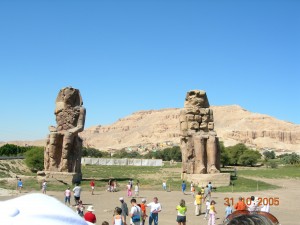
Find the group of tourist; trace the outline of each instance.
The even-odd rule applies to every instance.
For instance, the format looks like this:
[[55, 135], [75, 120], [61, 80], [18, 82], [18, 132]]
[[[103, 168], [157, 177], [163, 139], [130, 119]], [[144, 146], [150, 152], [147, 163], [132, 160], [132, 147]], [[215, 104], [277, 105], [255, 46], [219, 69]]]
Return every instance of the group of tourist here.
[[[128, 209], [127, 204], [122, 196], [119, 199], [121, 204], [120, 207], [116, 207], [114, 211], [114, 214], [112, 220], [112, 224], [115, 225], [126, 225], [127, 223], [127, 217], [129, 217], [129, 224], [134, 225], [144, 225], [146, 221], [147, 217], [149, 217], [149, 225], [153, 225], [151, 224], [154, 223], [154, 225], [158, 225], [158, 214], [162, 209], [161, 205], [158, 201], [158, 198], [156, 197], [153, 198], [153, 202], [146, 204], [146, 199], [142, 199], [141, 203], [138, 204], [136, 199], [132, 198], [130, 201], [131, 207], [130, 212]], [[150, 213], [151, 214], [147, 215], [146, 208], [150, 206]]]
[[108, 191], [109, 192], [117, 192], [117, 182], [118, 181], [114, 180], [109, 179], [108, 184], [107, 192]]
[[[130, 211], [123, 197], [119, 197], [120, 205], [121, 206], [115, 207], [112, 222], [113, 225], [126, 225], [129, 216], [129, 225], [144, 225], [148, 217], [149, 225], [158, 225], [158, 214], [162, 209], [157, 197], [153, 197], [153, 202], [147, 204], [144, 197], [139, 204], [136, 199], [132, 197], [133, 180], [129, 180], [126, 186], [127, 197], [131, 198], [130, 202], [131, 206]], [[191, 194], [195, 199], [194, 203], [195, 207], [195, 215], [200, 217], [203, 204], [205, 208], [204, 220], [208, 220], [208, 225], [215, 225], [216, 215], [217, 212], [215, 206], [216, 202], [213, 200], [211, 194], [213, 189], [211, 181], [204, 187], [197, 190], [198, 184], [191, 182]], [[82, 189], [79, 184], [75, 184], [75, 187], [71, 190], [69, 186], [64, 192], [65, 198], [64, 200], [66, 205], [70, 206], [70, 199], [73, 192], [76, 212], [87, 221], [91, 223], [96, 223], [96, 217], [94, 213], [94, 205], [89, 205], [86, 209], [81, 199], [81, 193]], [[240, 210], [259, 211], [257, 210], [268, 211], [269, 209], [259, 209], [259, 207], [253, 195], [251, 198], [251, 203], [248, 207], [241, 197], [234, 207], [236, 211]], [[186, 225], [186, 217], [187, 207], [184, 199], [181, 199], [179, 203], [176, 207], [177, 212], [177, 216], [176, 220], [179, 225]], [[227, 218], [233, 211], [230, 204], [228, 204], [225, 209], [225, 218]], [[139, 196], [139, 182], [138, 179], [134, 186], [135, 196]], [[94, 194], [95, 186], [95, 182], [93, 178], [90, 182], [91, 192], [92, 196]], [[42, 184], [42, 192], [46, 195], [47, 183], [45, 179]], [[181, 188], [182, 192], [186, 195], [186, 182], [182, 180]], [[163, 181], [163, 190], [166, 190], [166, 181]], [[18, 181], [18, 186], [22, 187], [21, 178]], [[148, 216], [146, 208], [150, 206], [150, 212]], [[109, 183], [115, 185], [117, 181], [109, 181]], [[110, 224], [105, 221], [101, 224]]]

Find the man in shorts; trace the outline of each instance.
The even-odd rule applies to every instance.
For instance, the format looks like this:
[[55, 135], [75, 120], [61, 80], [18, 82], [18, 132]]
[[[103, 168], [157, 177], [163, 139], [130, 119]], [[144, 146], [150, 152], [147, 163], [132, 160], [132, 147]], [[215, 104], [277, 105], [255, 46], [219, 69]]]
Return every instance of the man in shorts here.
[[91, 192], [92, 196], [94, 194], [95, 184], [94, 180], [93, 178], [90, 182]]
[[77, 206], [79, 199], [80, 201], [81, 187], [78, 185], [80, 184], [75, 184], [75, 186], [73, 190], [75, 203]]

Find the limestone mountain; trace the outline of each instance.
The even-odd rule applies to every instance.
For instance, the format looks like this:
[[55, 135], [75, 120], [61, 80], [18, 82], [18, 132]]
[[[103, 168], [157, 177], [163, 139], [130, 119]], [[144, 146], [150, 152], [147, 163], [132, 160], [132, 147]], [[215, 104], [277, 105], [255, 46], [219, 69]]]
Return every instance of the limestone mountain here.
[[[132, 149], [136, 149], [143, 151], [166, 147], [166, 146], [179, 144], [179, 115], [180, 109], [174, 108], [166, 109], [142, 111], [136, 112], [126, 117], [121, 119], [110, 125], [99, 125], [88, 128], [80, 134], [84, 141], [84, 146], [93, 147], [102, 150], [112, 150], [125, 148]], [[257, 149], [272, 149], [278, 152], [300, 152], [300, 125], [295, 124], [277, 119], [267, 115], [250, 112], [237, 105], [232, 105], [228, 106], [212, 106], [214, 113], [215, 130], [220, 138], [224, 142], [226, 146], [242, 143]]]

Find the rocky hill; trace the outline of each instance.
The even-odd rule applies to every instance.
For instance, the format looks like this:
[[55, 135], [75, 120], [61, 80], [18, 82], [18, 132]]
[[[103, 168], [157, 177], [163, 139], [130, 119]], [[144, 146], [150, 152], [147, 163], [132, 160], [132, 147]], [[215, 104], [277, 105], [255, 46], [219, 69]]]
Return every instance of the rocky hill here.
[[[98, 149], [111, 151], [124, 148], [142, 151], [140, 152], [179, 144], [179, 115], [180, 109], [174, 108], [169, 109], [142, 111], [136, 112], [109, 125], [99, 125], [88, 128], [80, 134], [84, 141], [84, 146], [97, 148]], [[279, 154], [283, 152], [296, 152], [300, 153], [300, 125], [295, 124], [277, 119], [266, 115], [250, 112], [237, 105], [232, 105], [228, 106], [211, 106], [214, 111], [215, 129], [221, 140], [228, 146], [240, 143], [244, 143], [251, 147], [259, 149], [269, 149], [276, 150]], [[45, 144], [45, 140], [40, 140], [36, 141], [23, 141], [9, 142], [20, 145], [36, 145], [40, 146]]]
[[[142, 151], [165, 147], [169, 145], [175, 145], [179, 144], [179, 115], [180, 109], [173, 109], [152, 110], [136, 112], [110, 125], [90, 127], [81, 133], [85, 146], [94, 147], [103, 150], [111, 150], [124, 148], [135, 149]], [[300, 152], [300, 126], [289, 122], [279, 120], [266, 115], [250, 112], [236, 105], [228, 106], [214, 106], [210, 107], [214, 110], [215, 129], [220, 139], [224, 142], [226, 146], [233, 145], [237, 143], [244, 143], [249, 146], [259, 149], [272, 149], [278, 152]]]

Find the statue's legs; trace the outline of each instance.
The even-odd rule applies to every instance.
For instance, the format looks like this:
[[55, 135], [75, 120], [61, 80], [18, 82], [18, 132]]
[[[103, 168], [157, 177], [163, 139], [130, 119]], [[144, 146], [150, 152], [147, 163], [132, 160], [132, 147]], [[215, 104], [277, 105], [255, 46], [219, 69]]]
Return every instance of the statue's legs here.
[[207, 169], [205, 165], [206, 159], [206, 153], [205, 148], [206, 150], [206, 146], [205, 144], [206, 140], [204, 137], [200, 136], [194, 136], [193, 138], [194, 142], [195, 158], [195, 173], [199, 174], [203, 174], [207, 173]]
[[211, 174], [215, 173], [219, 173], [220, 172], [217, 168], [218, 154], [217, 150], [218, 152], [217, 140], [215, 136], [209, 136], [208, 140], [207, 141], [207, 163], [208, 173], [212, 173]]
[[187, 139], [185, 138], [181, 138], [180, 143], [181, 147], [182, 159], [182, 172], [187, 172], [187, 163], [188, 159], [187, 154], [188, 153], [187, 146]]
[[60, 165], [61, 154], [61, 150], [62, 139], [62, 135], [58, 133], [50, 133], [49, 138], [49, 143], [47, 149], [49, 156], [49, 162], [48, 169], [54, 171], [58, 171], [59, 163]]
[[59, 171], [62, 172], [72, 172], [70, 171], [69, 170], [69, 163], [70, 153], [72, 149], [73, 145], [74, 135], [73, 135], [70, 133], [65, 133], [63, 139], [62, 152], [61, 157], [61, 161]]
[[49, 159], [50, 161], [49, 156], [50, 158], [49, 153], [50, 139], [50, 135], [48, 135], [45, 148], [44, 149], [44, 170], [47, 171], [49, 170], [49, 165], [50, 167], [49, 163]]
[[82, 140], [79, 136], [75, 136], [74, 139], [74, 143], [75, 143], [72, 154], [73, 154], [72, 160], [72, 164], [70, 166], [72, 172], [81, 173], [81, 166], [82, 148]]

